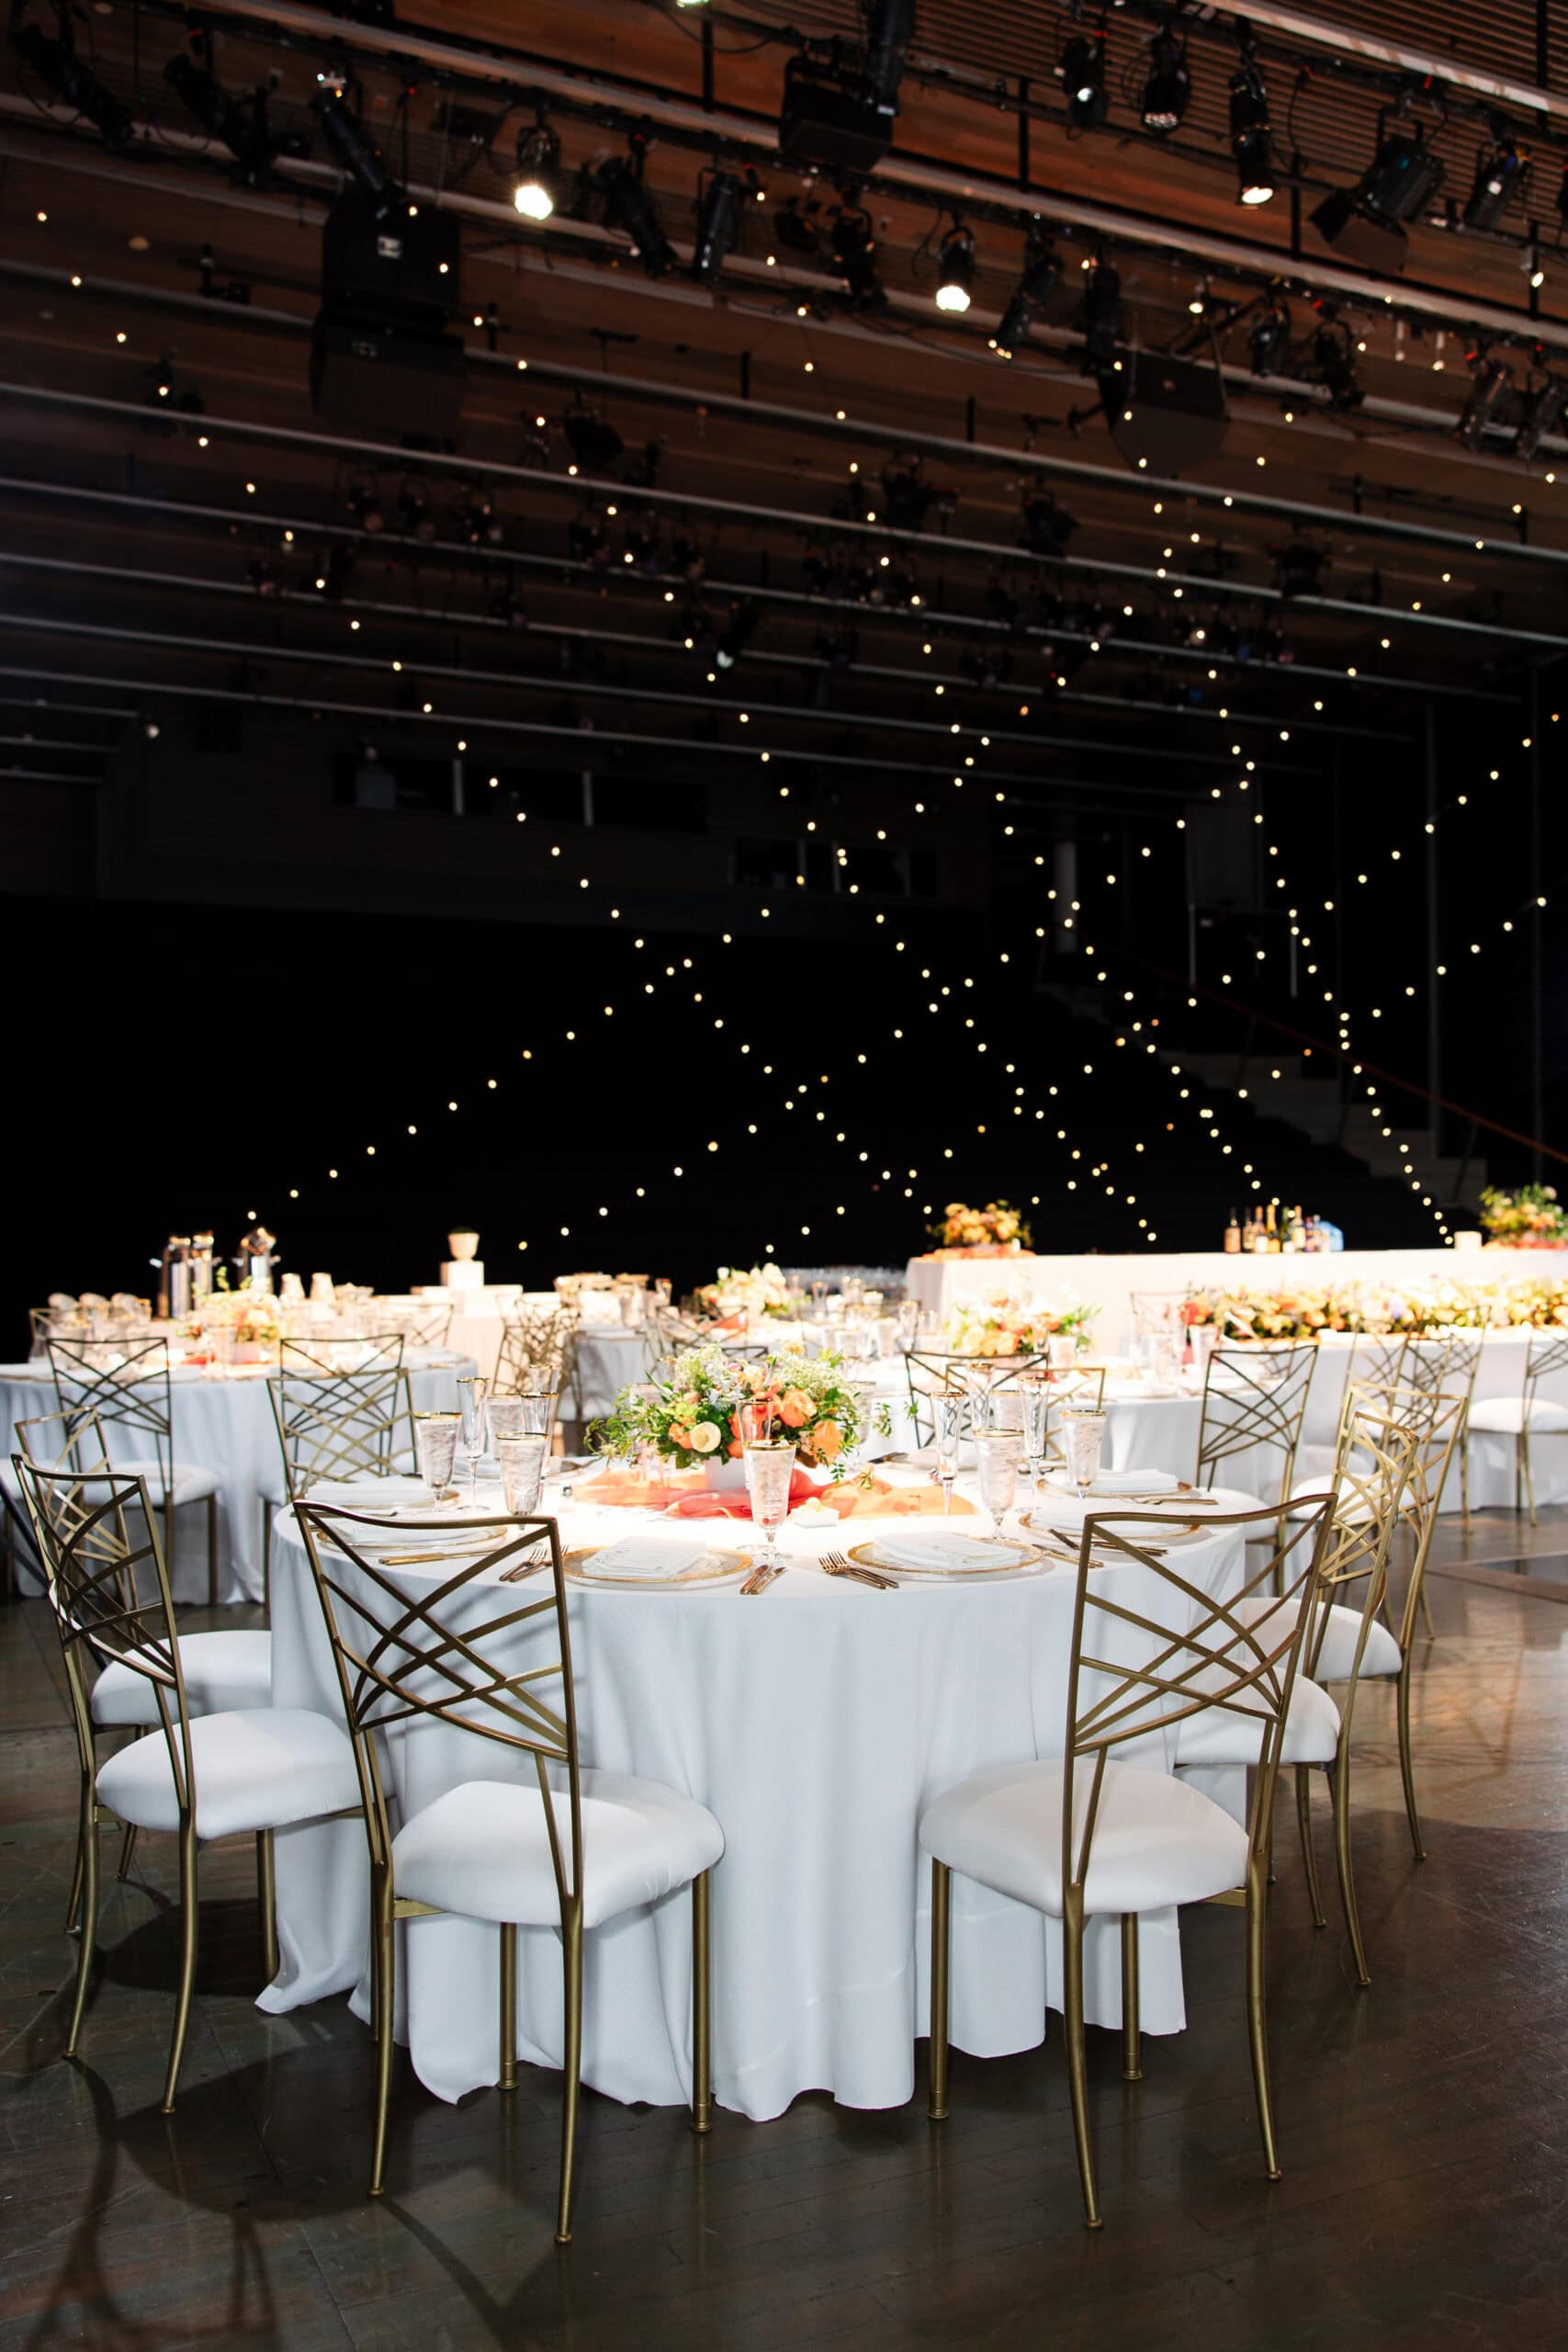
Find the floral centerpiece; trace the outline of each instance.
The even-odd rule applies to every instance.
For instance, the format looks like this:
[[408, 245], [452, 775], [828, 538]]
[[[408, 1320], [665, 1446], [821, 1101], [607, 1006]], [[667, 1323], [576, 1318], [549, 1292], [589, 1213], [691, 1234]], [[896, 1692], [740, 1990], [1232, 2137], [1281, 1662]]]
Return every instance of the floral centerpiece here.
[[1099, 1306], [1073, 1300], [1058, 1307], [998, 1292], [986, 1299], [958, 1301], [942, 1326], [942, 1345], [952, 1352], [979, 1357], [1004, 1357], [1044, 1352], [1051, 1338], [1071, 1335], [1081, 1346], [1089, 1341]]
[[[611, 1413], [592, 1427], [592, 1441], [598, 1451], [629, 1457], [647, 1445], [672, 1467], [694, 1468], [741, 1458], [740, 1410], [746, 1405], [769, 1402], [781, 1430], [793, 1438], [798, 1461], [808, 1468], [826, 1468], [835, 1483], [843, 1477], [848, 1457], [862, 1434], [865, 1403], [862, 1391], [849, 1382], [840, 1357], [827, 1352], [810, 1360], [794, 1356], [761, 1362], [739, 1362], [717, 1345], [702, 1345], [675, 1356], [669, 1378], [651, 1385], [626, 1388], [618, 1395]], [[882, 1407], [874, 1424], [886, 1434], [886, 1408]]]
[[1515, 1249], [1568, 1247], [1568, 1215], [1559, 1204], [1555, 1187], [1530, 1182], [1508, 1191], [1488, 1186], [1481, 1193], [1480, 1219], [1492, 1245]]
[[793, 1305], [785, 1277], [778, 1266], [771, 1262], [745, 1271], [720, 1266], [714, 1282], [698, 1289], [695, 1301], [702, 1311], [720, 1320], [744, 1313], [753, 1317], [789, 1317]]
[[1386, 1339], [1460, 1330], [1568, 1325], [1568, 1281], [1547, 1279], [1505, 1283], [1462, 1283], [1450, 1279], [1396, 1290], [1375, 1285], [1338, 1288], [1290, 1287], [1275, 1291], [1193, 1293], [1182, 1302], [1178, 1313], [1184, 1325], [1213, 1325], [1223, 1340], [1236, 1342], [1314, 1339], [1326, 1333]]
[[1031, 1250], [1032, 1234], [1021, 1213], [1005, 1201], [992, 1201], [983, 1208], [972, 1208], [962, 1203], [948, 1203], [942, 1218], [930, 1228], [939, 1254], [989, 1255], [1014, 1254]]

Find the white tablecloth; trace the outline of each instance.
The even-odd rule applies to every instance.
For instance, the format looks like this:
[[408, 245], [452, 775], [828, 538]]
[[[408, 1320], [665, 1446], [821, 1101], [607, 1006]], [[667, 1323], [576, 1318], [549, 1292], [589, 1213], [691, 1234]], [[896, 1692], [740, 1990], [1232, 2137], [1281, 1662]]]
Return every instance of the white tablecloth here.
[[[175, 1464], [209, 1469], [221, 1479], [218, 1500], [218, 1594], [222, 1602], [260, 1600], [263, 1591], [261, 1484], [280, 1467], [276, 1427], [267, 1394], [270, 1366], [240, 1366], [221, 1374], [175, 1367], [170, 1375]], [[0, 1365], [0, 1416], [4, 1421], [6, 1459], [15, 1451], [14, 1428], [18, 1420], [56, 1411], [56, 1396], [47, 1364]], [[473, 1370], [472, 1361], [453, 1350], [407, 1351], [414, 1410], [456, 1409], [457, 1377]], [[197, 1502], [176, 1513], [174, 1570], [175, 1597], [186, 1602], [206, 1601], [208, 1590], [205, 1503]], [[106, 1446], [110, 1461], [152, 1457], [152, 1441], [106, 1423]]]
[[[931, 1521], [856, 1520], [840, 1532], [786, 1529], [784, 1548], [802, 1565], [756, 1600], [725, 1586], [673, 1591], [571, 1588], [571, 1635], [585, 1761], [662, 1781], [710, 1806], [727, 1835], [714, 1892], [716, 2095], [722, 2105], [759, 2120], [780, 2114], [801, 2091], [822, 2087], [851, 2107], [897, 2107], [912, 2095], [916, 2040], [928, 2026], [929, 1871], [917, 1854], [921, 1808], [965, 1775], [1002, 1760], [1061, 1753], [1075, 1581], [1071, 1570], [953, 1582], [910, 1580], [893, 1594], [828, 1579], [814, 1566], [820, 1547]], [[690, 1906], [675, 1895], [588, 1938], [584, 2079], [615, 2098], [675, 2104], [689, 2096]], [[261, 2005], [277, 2012], [341, 1991], [367, 2016], [367, 1875], [363, 1828], [357, 1822], [301, 1826], [276, 1838], [281, 1973]], [[421, 2079], [449, 2100], [495, 2078], [497, 1937], [492, 1928], [434, 1917], [400, 1928], [400, 2021]], [[962, 1882], [954, 1888], [953, 2040], [966, 2052], [994, 2055], [1039, 2044], [1048, 2006], [1060, 2007], [1059, 1934], [1028, 1908]], [[338, 1712], [324, 1630], [298, 1531], [280, 1519], [274, 1549], [275, 1701]], [[552, 1931], [523, 1932], [519, 2054], [535, 2064], [560, 2064], [559, 1940]], [[505, 1752], [434, 1725], [418, 1731], [416, 1762], [398, 1767], [412, 1803], [424, 1804], [463, 1778], [507, 1776]], [[1177, 1917], [1172, 1911], [1142, 1922], [1143, 2019], [1151, 2033], [1178, 2031], [1184, 2022]], [[1114, 1922], [1089, 1930], [1087, 2014], [1105, 2025], [1120, 2020], [1119, 1935]], [[1194, 1582], [1218, 1591], [1239, 1575], [1240, 1544], [1216, 1533], [1183, 1555]], [[610, 1539], [648, 1522], [646, 1513], [576, 1505], [562, 1521], [568, 1544]], [[750, 1529], [717, 1521], [715, 1542], [746, 1545]]]

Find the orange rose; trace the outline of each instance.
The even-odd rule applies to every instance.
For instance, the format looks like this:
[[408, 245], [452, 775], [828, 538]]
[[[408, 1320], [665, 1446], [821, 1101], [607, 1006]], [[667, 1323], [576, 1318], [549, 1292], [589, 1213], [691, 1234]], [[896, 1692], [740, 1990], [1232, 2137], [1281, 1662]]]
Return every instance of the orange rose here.
[[690, 1430], [681, 1426], [672, 1424], [668, 1430], [669, 1441], [679, 1446], [690, 1448], [692, 1443], [692, 1438]]
[[837, 1424], [830, 1420], [825, 1420], [814, 1430], [812, 1441], [813, 1451], [818, 1459], [824, 1462], [831, 1462], [842, 1448], [842, 1435]]
[[811, 1399], [798, 1388], [786, 1391], [778, 1407], [778, 1417], [787, 1428], [798, 1430], [812, 1419], [813, 1408]]

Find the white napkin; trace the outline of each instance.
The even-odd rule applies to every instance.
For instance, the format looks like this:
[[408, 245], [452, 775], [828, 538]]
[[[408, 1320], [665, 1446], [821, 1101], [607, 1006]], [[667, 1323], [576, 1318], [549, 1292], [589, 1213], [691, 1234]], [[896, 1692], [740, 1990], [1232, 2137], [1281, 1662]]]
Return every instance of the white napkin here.
[[877, 1540], [877, 1556], [886, 1558], [890, 1566], [935, 1570], [952, 1567], [998, 1566], [998, 1552], [994, 1543], [952, 1532], [924, 1534], [911, 1530]]
[[[1140, 1495], [1177, 1490], [1181, 1483], [1176, 1475], [1156, 1469], [1129, 1470], [1099, 1473], [1089, 1488], [1090, 1496]], [[1077, 1500], [1077, 1489], [1064, 1479], [1054, 1477], [1048, 1482], [1054, 1489]]]
[[628, 1536], [598, 1551], [585, 1566], [587, 1574], [656, 1582], [674, 1579], [697, 1565], [710, 1548], [705, 1541], [682, 1541], [667, 1536]]

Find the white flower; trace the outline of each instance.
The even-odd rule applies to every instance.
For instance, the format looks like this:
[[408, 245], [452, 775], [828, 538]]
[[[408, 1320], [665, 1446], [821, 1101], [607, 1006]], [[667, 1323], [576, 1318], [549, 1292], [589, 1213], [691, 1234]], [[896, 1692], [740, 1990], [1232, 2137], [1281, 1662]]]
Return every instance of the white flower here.
[[720, 1433], [716, 1426], [711, 1421], [703, 1421], [696, 1424], [692, 1430], [692, 1451], [706, 1456], [716, 1451], [720, 1443]]

